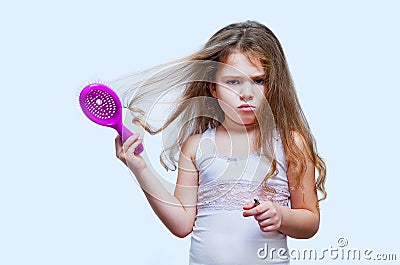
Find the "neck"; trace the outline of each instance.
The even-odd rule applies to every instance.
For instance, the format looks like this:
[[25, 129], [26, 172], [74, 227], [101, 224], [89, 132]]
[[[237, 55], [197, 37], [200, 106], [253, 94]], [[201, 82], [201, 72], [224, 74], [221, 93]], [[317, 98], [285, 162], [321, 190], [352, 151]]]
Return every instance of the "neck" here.
[[239, 135], [240, 134], [253, 134], [256, 129], [256, 124], [251, 124], [247, 125], [239, 124], [225, 120], [224, 121], [221, 125], [222, 125], [223, 129], [231, 134]]

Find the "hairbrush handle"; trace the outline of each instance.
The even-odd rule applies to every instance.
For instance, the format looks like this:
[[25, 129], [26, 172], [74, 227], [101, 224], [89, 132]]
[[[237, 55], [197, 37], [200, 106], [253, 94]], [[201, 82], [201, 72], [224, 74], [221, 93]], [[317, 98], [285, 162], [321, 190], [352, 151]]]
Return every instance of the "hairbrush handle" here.
[[[124, 142], [130, 137], [134, 134], [127, 128], [122, 124], [122, 126], [121, 133], [119, 130], [118, 132], [121, 137], [123, 142]], [[134, 154], [137, 155], [143, 152], [144, 148], [142, 144], [139, 145], [139, 146], [135, 148]]]

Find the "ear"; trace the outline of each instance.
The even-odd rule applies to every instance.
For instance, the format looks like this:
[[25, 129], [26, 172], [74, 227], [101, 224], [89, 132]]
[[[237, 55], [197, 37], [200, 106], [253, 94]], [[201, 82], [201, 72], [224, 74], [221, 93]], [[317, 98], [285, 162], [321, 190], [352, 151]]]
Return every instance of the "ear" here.
[[216, 91], [216, 87], [215, 83], [208, 83], [208, 86], [211, 94], [214, 98], [218, 98], [217, 95]]

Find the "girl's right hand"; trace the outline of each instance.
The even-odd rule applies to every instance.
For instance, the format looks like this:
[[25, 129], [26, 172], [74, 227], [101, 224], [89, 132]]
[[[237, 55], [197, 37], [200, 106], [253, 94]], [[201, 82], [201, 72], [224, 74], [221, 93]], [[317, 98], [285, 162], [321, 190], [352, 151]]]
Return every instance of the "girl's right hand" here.
[[147, 166], [143, 158], [139, 155], [134, 154], [135, 149], [144, 141], [140, 138], [138, 133], [134, 134], [130, 137], [123, 143], [121, 137], [118, 135], [115, 139], [116, 156], [119, 159], [132, 170], [133, 173], [136, 174], [144, 170]]

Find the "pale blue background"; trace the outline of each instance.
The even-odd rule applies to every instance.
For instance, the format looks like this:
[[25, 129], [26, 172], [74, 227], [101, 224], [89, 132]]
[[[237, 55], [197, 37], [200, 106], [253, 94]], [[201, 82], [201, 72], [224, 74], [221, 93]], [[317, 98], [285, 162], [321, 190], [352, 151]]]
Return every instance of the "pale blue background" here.
[[[393, 1], [197, 1], [192, 3], [173, 1], [49, 1], [3, 1], [0, 5], [0, 58], [2, 127], [1, 131], [0, 204], [0, 264], [187, 264], [189, 239], [177, 239], [168, 232], [154, 214], [128, 171], [114, 156], [114, 131], [93, 124], [83, 116], [77, 102], [80, 89], [89, 82], [100, 80], [108, 81], [127, 73], [143, 69], [181, 57], [197, 50], [218, 29], [232, 22], [254, 19], [269, 25], [283, 44], [301, 102], [318, 142], [319, 151], [327, 161], [328, 171], [327, 188], [330, 196], [322, 205], [320, 232], [311, 240], [289, 240], [290, 248], [314, 247], [320, 249], [336, 246], [338, 237], [346, 237], [351, 248], [373, 248], [376, 252], [397, 253], [400, 259], [398, 218], [399, 154], [399, 66], [399, 4]], [[332, 264], [331, 260], [325, 259], [320, 264]], [[350, 264], [354, 262], [336, 262], [334, 264]], [[309, 264], [305, 261], [292, 264]]]

